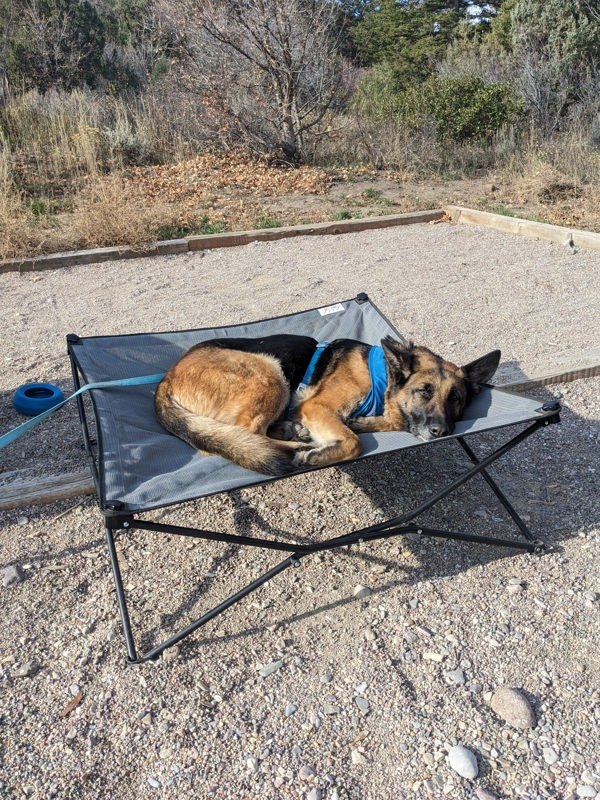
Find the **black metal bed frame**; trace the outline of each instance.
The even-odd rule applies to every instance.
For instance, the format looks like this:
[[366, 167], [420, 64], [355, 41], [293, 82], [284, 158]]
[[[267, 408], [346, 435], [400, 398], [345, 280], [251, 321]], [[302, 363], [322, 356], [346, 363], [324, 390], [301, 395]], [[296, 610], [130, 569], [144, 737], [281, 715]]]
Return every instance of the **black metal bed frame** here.
[[[545, 543], [532, 534], [523, 520], [494, 480], [487, 471], [488, 467], [542, 427], [560, 422], [560, 404], [556, 401], [550, 401], [541, 406], [539, 418], [481, 461], [462, 437], [455, 437], [473, 466], [443, 488], [425, 503], [407, 513], [380, 523], [314, 543], [300, 544], [159, 523], [138, 518], [133, 514], [123, 512], [118, 503], [109, 504], [101, 509], [105, 522], [106, 541], [114, 580], [127, 651], [128, 664], [139, 664], [156, 658], [166, 649], [176, 644], [285, 570], [291, 567], [299, 567], [301, 559], [311, 554], [364, 542], [409, 534], [420, 534], [426, 536], [513, 549], [540, 555], [546, 548]], [[281, 562], [161, 643], [140, 654], [135, 643], [115, 541], [116, 531], [141, 530], [164, 533], [283, 552], [288, 554]], [[431, 508], [462, 485], [478, 474], [482, 476], [510, 517], [521, 535], [520, 539], [502, 539], [490, 536], [435, 529], [415, 524], [413, 520]], [[90, 434], [83, 398], [79, 395], [77, 399], [85, 449], [89, 459], [98, 497], [102, 498], [96, 443]], [[81, 381], [77, 365], [69, 349], [75, 389], [81, 388]]]

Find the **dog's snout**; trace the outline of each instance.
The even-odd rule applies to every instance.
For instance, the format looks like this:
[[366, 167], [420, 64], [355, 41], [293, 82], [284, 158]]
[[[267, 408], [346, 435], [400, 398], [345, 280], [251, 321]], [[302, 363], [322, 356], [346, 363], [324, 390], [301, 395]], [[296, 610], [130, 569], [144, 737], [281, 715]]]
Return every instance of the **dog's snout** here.
[[432, 422], [429, 426], [429, 431], [432, 438], [438, 438], [447, 435], [448, 431], [447, 427], [445, 424], [438, 422]]

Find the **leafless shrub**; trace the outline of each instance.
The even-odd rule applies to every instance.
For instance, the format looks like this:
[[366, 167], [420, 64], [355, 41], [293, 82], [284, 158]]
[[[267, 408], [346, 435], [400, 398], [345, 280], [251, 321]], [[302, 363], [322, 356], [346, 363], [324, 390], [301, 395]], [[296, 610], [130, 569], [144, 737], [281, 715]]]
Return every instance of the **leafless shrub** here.
[[216, 131], [222, 143], [245, 143], [263, 152], [278, 150], [283, 159], [295, 162], [304, 156], [308, 136], [317, 133], [326, 115], [342, 94], [341, 58], [337, 55], [334, 25], [338, 18], [334, 3], [298, 0], [191, 0], [190, 12], [198, 16], [201, 25], [190, 28], [190, 55], [195, 68], [192, 81], [213, 113], [218, 126]]

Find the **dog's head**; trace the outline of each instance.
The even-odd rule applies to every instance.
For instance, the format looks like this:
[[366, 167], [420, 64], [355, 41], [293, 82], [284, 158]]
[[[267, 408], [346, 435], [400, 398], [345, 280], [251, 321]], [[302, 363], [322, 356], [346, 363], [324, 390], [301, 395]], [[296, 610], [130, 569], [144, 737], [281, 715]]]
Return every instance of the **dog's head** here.
[[496, 350], [462, 367], [456, 365], [441, 358], [428, 349], [403, 340], [398, 341], [388, 336], [382, 340], [388, 371], [388, 390], [386, 394], [386, 402], [391, 418], [398, 417], [399, 427], [425, 440], [432, 440], [453, 433], [456, 421], [461, 417], [468, 402], [491, 379], [499, 364], [501, 353]]

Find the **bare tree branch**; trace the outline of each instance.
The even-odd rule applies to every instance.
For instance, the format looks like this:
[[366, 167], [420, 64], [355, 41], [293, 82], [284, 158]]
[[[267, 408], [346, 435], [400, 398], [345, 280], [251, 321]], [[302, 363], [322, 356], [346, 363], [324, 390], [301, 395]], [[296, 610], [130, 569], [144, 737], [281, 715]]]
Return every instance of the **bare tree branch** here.
[[298, 0], [187, 0], [197, 23], [190, 27], [190, 54], [197, 71], [196, 80], [211, 97], [226, 119], [225, 129], [256, 141], [268, 142], [271, 149], [284, 142], [288, 152], [300, 158], [303, 152], [305, 135], [321, 122], [331, 107], [341, 95], [341, 64], [337, 49], [335, 24], [339, 19], [334, 1]]

